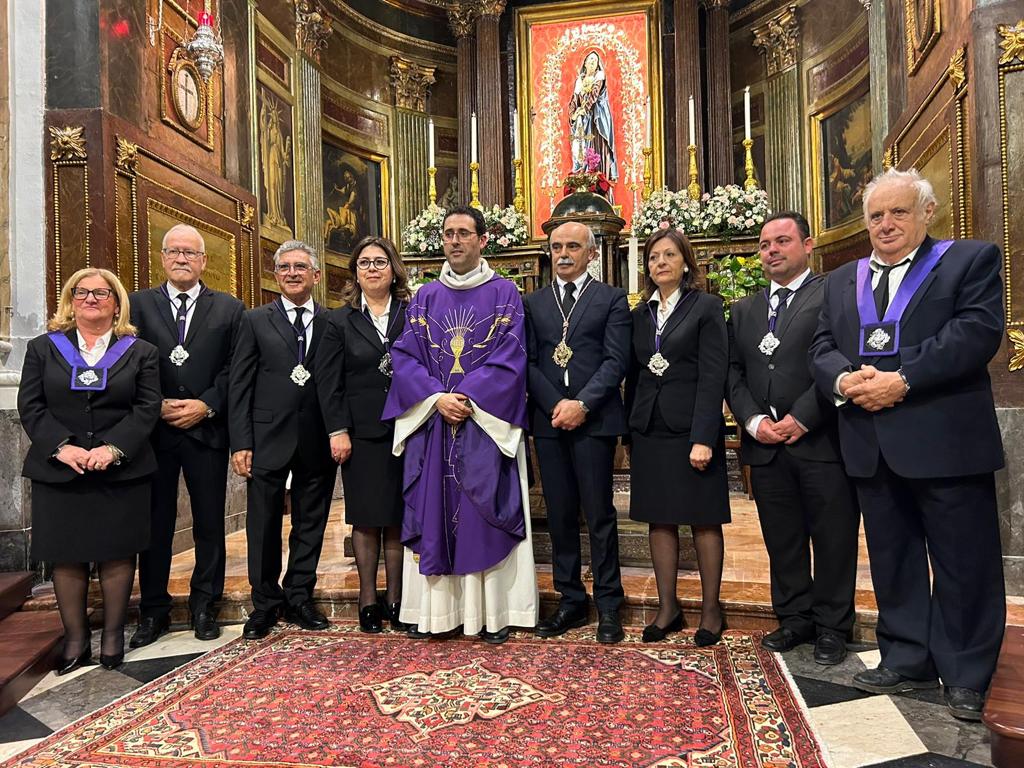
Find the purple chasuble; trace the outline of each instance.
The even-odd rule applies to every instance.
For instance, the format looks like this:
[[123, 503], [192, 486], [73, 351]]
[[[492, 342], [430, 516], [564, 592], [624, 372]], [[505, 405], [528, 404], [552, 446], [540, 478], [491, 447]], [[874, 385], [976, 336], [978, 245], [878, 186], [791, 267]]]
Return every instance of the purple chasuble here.
[[[405, 444], [403, 543], [418, 555], [421, 575], [475, 574], [500, 563], [525, 536], [524, 512], [517, 461], [502, 454], [492, 439], [470, 418], [457, 428], [448, 425], [436, 409]], [[382, 419], [396, 418], [436, 393], [455, 392], [468, 396], [482, 410], [513, 425], [526, 429], [526, 357], [523, 305], [514, 283], [497, 276], [478, 287], [457, 291], [435, 281], [420, 288], [408, 306], [406, 330], [391, 348], [394, 375]]]

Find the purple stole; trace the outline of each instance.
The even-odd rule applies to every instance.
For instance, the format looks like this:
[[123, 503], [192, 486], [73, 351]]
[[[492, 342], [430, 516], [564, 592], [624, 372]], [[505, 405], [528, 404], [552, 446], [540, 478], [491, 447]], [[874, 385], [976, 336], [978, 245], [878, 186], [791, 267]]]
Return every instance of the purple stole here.
[[55, 331], [48, 334], [48, 338], [71, 368], [70, 389], [74, 391], [102, 391], [106, 389], [108, 369], [118, 362], [137, 339], [132, 336], [121, 336], [107, 351], [95, 366], [89, 366], [82, 357], [76, 345], [72, 343], [64, 333]]
[[884, 357], [899, 354], [900, 322], [911, 299], [952, 244], [952, 240], [937, 241], [928, 252], [918, 255], [910, 265], [883, 317], [879, 319], [871, 283], [870, 256], [858, 260], [856, 281], [858, 310], [860, 325], [860, 356], [865, 357]]

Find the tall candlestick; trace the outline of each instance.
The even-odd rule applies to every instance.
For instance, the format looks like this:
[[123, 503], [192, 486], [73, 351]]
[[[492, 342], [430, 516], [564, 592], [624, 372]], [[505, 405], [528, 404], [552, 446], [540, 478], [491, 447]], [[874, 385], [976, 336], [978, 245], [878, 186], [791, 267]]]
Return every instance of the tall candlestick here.
[[478, 145], [477, 122], [477, 116], [474, 111], [471, 115], [471, 163], [478, 163]]
[[695, 102], [692, 93], [689, 98], [688, 105], [689, 131], [689, 145], [696, 146], [695, 116]]
[[648, 96], [646, 104], [646, 147], [652, 147], [652, 123], [651, 100]]
[[744, 136], [745, 140], [751, 140], [750, 97], [750, 88], [748, 85], [744, 90]]
[[628, 293], [633, 294], [637, 293], [639, 289], [638, 239], [636, 236], [631, 236], [628, 241], [628, 267], [627, 271], [628, 287]]
[[429, 157], [428, 167], [432, 168], [436, 167], [435, 164], [435, 128], [433, 120], [431, 118], [428, 123], [428, 159]]
[[514, 154], [513, 159], [521, 158], [520, 133], [520, 129], [518, 119], [518, 111], [514, 110], [512, 115], [513, 125]]

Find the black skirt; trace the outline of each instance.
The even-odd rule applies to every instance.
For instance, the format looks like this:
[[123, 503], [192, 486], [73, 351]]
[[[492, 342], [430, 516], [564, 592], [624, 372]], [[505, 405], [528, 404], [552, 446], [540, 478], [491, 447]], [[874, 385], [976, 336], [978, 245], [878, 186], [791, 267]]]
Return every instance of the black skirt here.
[[54, 484], [32, 481], [32, 556], [34, 560], [60, 563], [81, 562], [99, 562], [131, 558], [148, 548], [150, 539], [150, 479], [111, 484], [99, 473], [88, 473], [69, 482]]
[[688, 461], [692, 446], [689, 434], [670, 431], [656, 405], [648, 429], [643, 433], [631, 431], [630, 480], [630, 518], [635, 521], [659, 524], [709, 526], [731, 522], [723, 427], [712, 449], [712, 458], [705, 470], [697, 471]]
[[403, 459], [392, 455], [392, 437], [379, 439], [352, 438], [352, 453], [348, 461], [342, 465], [342, 478], [345, 500], [345, 520], [347, 524], [363, 527], [402, 526], [404, 503], [402, 495], [403, 475]]

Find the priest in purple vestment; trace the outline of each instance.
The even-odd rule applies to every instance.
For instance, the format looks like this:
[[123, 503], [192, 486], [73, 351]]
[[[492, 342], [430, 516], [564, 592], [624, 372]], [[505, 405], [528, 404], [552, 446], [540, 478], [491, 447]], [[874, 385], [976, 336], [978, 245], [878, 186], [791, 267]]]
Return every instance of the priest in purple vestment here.
[[487, 238], [483, 216], [474, 208], [455, 208], [444, 218], [443, 233], [446, 261], [438, 281], [422, 286], [408, 306], [407, 329], [391, 348], [393, 379], [382, 419], [395, 418], [394, 453], [405, 453], [403, 544], [407, 547], [401, 620], [416, 625], [410, 634], [417, 638], [447, 632], [461, 625], [465, 634], [478, 634], [492, 644], [506, 641], [510, 626], [533, 627], [537, 620], [538, 600], [529, 521], [525, 463], [526, 395], [526, 357], [523, 305], [515, 284], [497, 275], [480, 255]]

